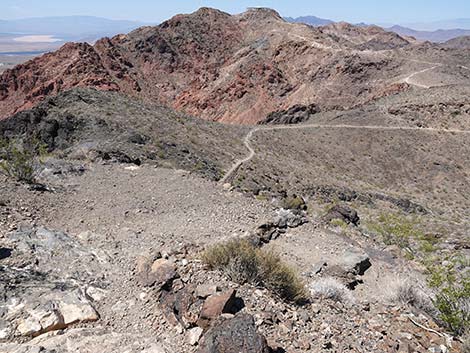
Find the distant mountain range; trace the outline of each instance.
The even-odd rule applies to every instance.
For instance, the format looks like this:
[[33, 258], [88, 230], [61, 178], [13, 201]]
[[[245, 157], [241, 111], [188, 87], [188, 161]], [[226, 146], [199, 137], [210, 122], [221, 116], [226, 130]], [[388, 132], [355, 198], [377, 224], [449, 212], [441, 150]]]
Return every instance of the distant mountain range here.
[[285, 20], [292, 23], [303, 23], [308, 24], [314, 26], [322, 26], [334, 23], [334, 21], [327, 19], [320, 18], [315, 16], [303, 16], [301, 17], [294, 18], [290, 17], [286, 17]]
[[411, 36], [419, 40], [423, 40], [440, 43], [445, 42], [452, 39], [464, 36], [470, 36], [470, 30], [460, 29], [447, 29], [445, 30], [441, 29], [433, 31], [420, 31], [397, 25], [386, 29], [394, 32], [401, 35], [407, 36]]
[[454, 19], [441, 21], [437, 21], [424, 23], [406, 23], [402, 25], [405, 27], [412, 28], [416, 30], [423, 31], [435, 31], [440, 29], [443, 30], [461, 29], [470, 30], [470, 18], [462, 18], [460, 19]]
[[13, 20], [0, 20], [0, 33], [7, 34], [32, 35], [53, 35], [66, 41], [92, 41], [105, 36], [112, 36], [121, 33], [127, 33], [146, 24], [141, 22], [120, 20], [113, 20], [90, 16], [67, 16], [63, 17], [54, 17], [32, 18]]
[[[470, 19], [458, 19], [454, 20], [442, 21], [435, 22], [410, 24], [406, 26], [394, 25], [380, 25], [387, 30], [394, 32], [400, 35], [411, 36], [419, 40], [424, 41], [438, 42], [439, 43], [448, 41], [448, 40], [463, 36], [470, 36]], [[300, 17], [294, 18], [289, 17], [285, 18], [287, 21], [295, 23], [303, 23], [314, 26], [322, 26], [334, 23], [334, 21], [313, 16], [304, 16]], [[367, 24], [361, 23], [355, 25], [363, 26]]]
[[[155, 25], [156, 23], [147, 23], [135, 21], [117, 20], [112, 20], [104, 18], [89, 16], [65, 16], [63, 17], [54, 17], [32, 18], [13, 20], [0, 20], [0, 34], [31, 35], [51, 35], [66, 41], [85, 41], [92, 42], [103, 37], [109, 37], [121, 33], [127, 33], [139, 27], [147, 25]], [[403, 25], [387, 25], [381, 24], [382, 27], [397, 34], [414, 37], [419, 40], [425, 40], [435, 42], [444, 42], [457, 37], [470, 35], [470, 19], [454, 19], [456, 20], [441, 21], [426, 23], [418, 23]], [[322, 26], [334, 23], [334, 21], [314, 16], [304, 16], [296, 18], [288, 17], [285, 18], [288, 22], [308, 24], [314, 26]], [[367, 24], [362, 23], [357, 25], [362, 26]]]

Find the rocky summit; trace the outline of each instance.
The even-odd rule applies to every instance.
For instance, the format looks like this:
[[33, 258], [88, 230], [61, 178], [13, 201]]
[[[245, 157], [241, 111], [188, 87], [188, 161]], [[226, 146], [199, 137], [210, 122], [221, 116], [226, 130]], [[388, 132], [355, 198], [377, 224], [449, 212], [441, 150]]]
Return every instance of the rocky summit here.
[[438, 45], [395, 34], [376, 26], [357, 26], [342, 22], [315, 27], [286, 21], [274, 10], [255, 7], [235, 16], [207, 7], [190, 14], [177, 15], [157, 26], [147, 26], [90, 44], [74, 42], [5, 71], [0, 77], [0, 353], [115, 353], [331, 353], [335, 352], [470, 353], [470, 216], [470, 55], [465, 37]]

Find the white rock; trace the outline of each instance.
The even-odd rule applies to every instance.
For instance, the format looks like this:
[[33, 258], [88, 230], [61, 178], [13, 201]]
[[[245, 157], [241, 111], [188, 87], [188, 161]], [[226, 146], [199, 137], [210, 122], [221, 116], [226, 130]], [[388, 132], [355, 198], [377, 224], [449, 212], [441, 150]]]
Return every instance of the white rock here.
[[186, 335], [186, 339], [187, 343], [194, 346], [195, 345], [198, 343], [202, 335], [203, 331], [203, 329], [199, 327], [194, 327], [188, 331]]
[[89, 305], [62, 304], [61, 305], [61, 312], [63, 316], [65, 325], [69, 325], [78, 322], [86, 322], [95, 321], [99, 318], [97, 313], [94, 308]]
[[10, 336], [11, 332], [11, 328], [7, 326], [8, 327], [5, 327], [1, 329], [0, 330], [0, 339], [5, 339]]
[[38, 333], [42, 330], [42, 326], [40, 325], [39, 321], [33, 318], [29, 318], [25, 320], [21, 320], [17, 327], [17, 331], [18, 331], [20, 335], [27, 336], [34, 335]]
[[40, 324], [43, 332], [46, 332], [50, 330], [57, 329], [61, 327], [64, 327], [64, 323], [57, 311], [46, 311], [40, 310], [42, 311], [36, 311], [32, 313], [32, 315], [35, 319], [39, 321]]
[[86, 290], [86, 294], [90, 297], [95, 301], [100, 301], [105, 297], [106, 291], [102, 289], [94, 287], [88, 287]]

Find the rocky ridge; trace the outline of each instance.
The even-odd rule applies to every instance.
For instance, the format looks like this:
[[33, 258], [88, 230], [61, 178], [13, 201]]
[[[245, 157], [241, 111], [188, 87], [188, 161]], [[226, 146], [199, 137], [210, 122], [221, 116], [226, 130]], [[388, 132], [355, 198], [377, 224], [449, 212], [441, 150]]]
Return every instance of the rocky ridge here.
[[[4, 118], [16, 112], [33, 107], [44, 99], [61, 91], [75, 87], [91, 87], [108, 91], [118, 91], [152, 102], [166, 105], [207, 119], [233, 123], [256, 123], [272, 112], [286, 109], [296, 104], [308, 105], [316, 103], [327, 107], [350, 106], [375, 97], [392, 85], [391, 77], [398, 77], [404, 69], [403, 62], [393, 51], [413, 46], [408, 40], [376, 27], [361, 28], [346, 24], [334, 24], [319, 28], [285, 22], [275, 11], [264, 9], [251, 9], [240, 15], [231, 16], [218, 10], [203, 8], [193, 14], [176, 16], [156, 27], [144, 27], [127, 34], [99, 40], [94, 46], [84, 43], [68, 43], [56, 52], [44, 55], [3, 73], [0, 79], [0, 116]], [[350, 99], [351, 93], [355, 100]]]

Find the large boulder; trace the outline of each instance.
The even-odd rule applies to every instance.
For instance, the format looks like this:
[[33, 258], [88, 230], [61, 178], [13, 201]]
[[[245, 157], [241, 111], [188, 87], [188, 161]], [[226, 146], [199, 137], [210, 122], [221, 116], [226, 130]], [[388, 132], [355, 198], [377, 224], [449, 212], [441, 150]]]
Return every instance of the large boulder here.
[[369, 256], [365, 253], [361, 251], [353, 250], [355, 251], [346, 251], [343, 256], [341, 260], [340, 266], [342, 267], [345, 272], [361, 276], [372, 266]]
[[295, 228], [307, 222], [307, 220], [303, 212], [297, 212], [287, 209], [281, 209], [277, 211], [277, 216], [273, 222], [275, 226], [282, 229], [289, 228]]
[[206, 333], [203, 338], [197, 353], [268, 353], [271, 351], [267, 344], [266, 340], [262, 335], [257, 332], [254, 320], [252, 316], [247, 314], [241, 314], [229, 319], [219, 318]]
[[17, 324], [17, 333], [23, 336], [36, 336], [42, 333], [65, 328], [72, 324], [80, 322], [84, 323], [98, 320], [99, 316], [91, 302], [81, 290], [67, 291], [52, 290], [50, 293], [41, 293], [40, 297], [36, 299], [32, 298], [26, 298], [26, 300], [16, 302], [12, 300], [13, 309], [10, 305], [9, 313], [12, 313], [10, 317], [14, 318], [14, 314], [16, 308], [22, 312], [25, 318], [20, 318], [15, 320]]
[[43, 333], [63, 329], [77, 323], [82, 323], [99, 320], [99, 315], [94, 304], [104, 295], [107, 284], [103, 276], [109, 266], [109, 257], [102, 250], [90, 248], [79, 239], [65, 233], [42, 228], [21, 229], [8, 235], [5, 239], [6, 245], [1, 253], [6, 254], [0, 258], [0, 323], [0, 339], [9, 339], [15, 336], [37, 336]]
[[352, 249], [344, 252], [343, 255], [330, 261], [321, 261], [314, 265], [312, 272], [314, 276], [318, 275], [321, 276], [332, 277], [338, 280], [347, 287], [352, 290], [359, 284], [363, 283], [361, 278], [372, 265], [372, 264], [368, 255], [360, 249]]

